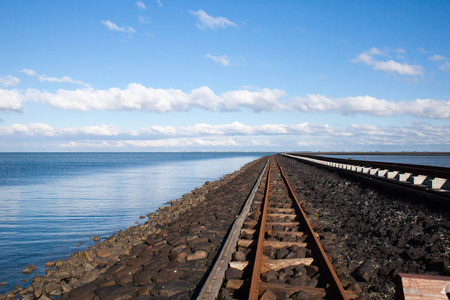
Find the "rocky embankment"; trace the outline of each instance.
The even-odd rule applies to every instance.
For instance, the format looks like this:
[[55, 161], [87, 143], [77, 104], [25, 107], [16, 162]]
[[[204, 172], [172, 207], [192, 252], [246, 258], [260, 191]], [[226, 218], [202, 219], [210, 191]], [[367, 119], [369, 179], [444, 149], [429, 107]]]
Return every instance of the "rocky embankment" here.
[[[195, 297], [213, 263], [227, 232], [241, 209], [267, 159], [262, 158], [248, 164], [244, 168], [217, 181], [208, 183], [153, 213], [149, 215], [147, 223], [129, 228], [85, 250], [75, 253], [67, 259], [48, 263], [47, 277], [36, 275], [28, 288], [17, 288], [0, 299], [47, 299], [55, 297], [77, 299], [186, 299]], [[289, 158], [278, 156], [302, 205], [320, 238], [344, 286], [359, 293], [361, 299], [392, 299], [394, 295], [394, 277], [398, 272], [449, 276], [450, 244], [450, 203], [438, 203], [416, 193], [401, 192], [366, 181], [357, 180], [352, 176], [303, 163]]]
[[[281, 157], [280, 161], [286, 170], [300, 200], [306, 202], [303, 206], [310, 219], [315, 220], [315, 230], [323, 238], [324, 246], [344, 286], [356, 280], [363, 295], [367, 295], [367, 299], [393, 299], [395, 291], [394, 277], [398, 273], [411, 273], [450, 276], [449, 264], [450, 256], [450, 203], [439, 202], [416, 193], [401, 192], [367, 182], [356, 180], [351, 176], [302, 163], [290, 158]], [[353, 278], [346, 278], [350, 273]]]
[[129, 299], [135, 297], [145, 299], [152, 295], [156, 299], [186, 299], [195, 294], [197, 285], [201, 282], [213, 261], [227, 232], [240, 210], [264, 166], [268, 158], [261, 158], [246, 165], [240, 170], [226, 176], [220, 180], [212, 182], [206, 182], [204, 186], [195, 189], [181, 198], [170, 202], [153, 213], [148, 215], [148, 222], [128, 228], [85, 250], [75, 253], [66, 259], [47, 263], [46, 276], [40, 275], [34, 276], [31, 285], [25, 288], [19, 287], [3, 295], [0, 299], [39, 299], [43, 300], [58, 297], [74, 299]]

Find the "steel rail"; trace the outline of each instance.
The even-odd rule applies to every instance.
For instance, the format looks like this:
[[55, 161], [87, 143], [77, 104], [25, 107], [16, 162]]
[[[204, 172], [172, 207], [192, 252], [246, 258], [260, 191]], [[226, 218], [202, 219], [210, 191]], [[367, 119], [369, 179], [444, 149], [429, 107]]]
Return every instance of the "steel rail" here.
[[[261, 215], [259, 221], [254, 221], [260, 228], [256, 230], [257, 240], [254, 260], [230, 262], [236, 246], [245, 247], [251, 246], [242, 244], [248, 240], [240, 240], [239, 236], [243, 226], [244, 220], [248, 217], [250, 208], [254, 201], [253, 197], [249, 197], [240, 215], [236, 220], [231, 231], [215, 264], [200, 292], [197, 299], [217, 299], [220, 290], [223, 285], [226, 267], [242, 269], [248, 265], [251, 276], [249, 289], [245, 296], [249, 299], [258, 299], [261, 293], [268, 289], [284, 290], [290, 293], [298, 292], [302, 290], [311, 293], [325, 294], [331, 299], [353, 299], [357, 297], [354, 293], [347, 294], [340, 283], [318, 239], [306, 217], [289, 183], [288, 179], [276, 158], [272, 155], [267, 162], [254, 187], [251, 194], [255, 196], [258, 190], [263, 192], [262, 203], [258, 204], [261, 209]], [[327, 289], [285, 284], [279, 284], [263, 282], [260, 275], [268, 268], [276, 268], [283, 265], [281, 261], [268, 259], [263, 255], [264, 245], [268, 245], [265, 237], [268, 227], [275, 223], [267, 221], [269, 214], [269, 202], [272, 196], [271, 191], [277, 186], [272, 180], [278, 176], [285, 186], [287, 194], [293, 205], [292, 209], [298, 217], [297, 225], [302, 224], [305, 235], [314, 241], [308, 242], [309, 248], [313, 251], [313, 255], [319, 264], [319, 272], [325, 276], [328, 284]], [[245, 280], [236, 280], [232, 285], [236, 289], [241, 288]], [[292, 260], [298, 260], [294, 259], [285, 259], [283, 263], [292, 264]], [[265, 187], [262, 182], [262, 177], [266, 175]], [[279, 175], [274, 172], [278, 172], [275, 168], [279, 169]], [[289, 222], [282, 222], [288, 224]]]
[[301, 222], [305, 225], [306, 233], [311, 239], [311, 246], [318, 261], [321, 267], [321, 271], [324, 273], [328, 280], [329, 285], [333, 292], [334, 299], [349, 299], [349, 298], [334, 270], [334, 269], [313, 229], [311, 224], [308, 220], [305, 213], [302, 208], [290, 185], [287, 177], [279, 163], [277, 159], [275, 159], [277, 164], [279, 168], [283, 179], [288, 189], [289, 194], [293, 198], [297, 208], [300, 213], [299, 216], [301, 218]]
[[265, 233], [267, 215], [268, 207], [268, 197], [270, 189], [270, 181], [271, 177], [270, 174], [272, 169], [273, 161], [273, 156], [271, 156], [268, 171], [265, 191], [263, 209], [257, 244], [257, 249], [254, 262], [252, 273], [251, 284], [248, 299], [258, 299], [259, 293], [259, 287], [261, 282], [260, 277], [263, 255], [263, 245]]
[[236, 247], [240, 232], [243, 226], [244, 221], [248, 214], [256, 193], [261, 183], [263, 176], [268, 168], [269, 163], [268, 159], [250, 194], [247, 199], [243, 209], [239, 216], [234, 222], [226, 241], [216, 261], [197, 298], [197, 299], [208, 300], [213, 300], [217, 298], [225, 276], [225, 272], [231, 259], [231, 255]]

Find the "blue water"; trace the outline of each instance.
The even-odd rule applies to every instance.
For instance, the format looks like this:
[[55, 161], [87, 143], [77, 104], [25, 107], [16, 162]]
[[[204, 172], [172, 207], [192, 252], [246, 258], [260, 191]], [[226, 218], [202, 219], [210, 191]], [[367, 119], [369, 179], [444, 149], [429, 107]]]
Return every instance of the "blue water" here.
[[412, 156], [410, 155], [324, 155], [330, 157], [346, 159], [350, 158], [354, 160], [369, 161], [384, 162], [388, 162], [409, 164], [426, 165], [431, 166], [450, 167], [450, 156], [448, 155], [431, 156], [423, 155]]
[[[82, 250], [93, 243], [90, 236], [97, 235], [104, 238], [127, 227], [134, 225], [136, 221], [145, 222], [140, 216], [154, 211], [168, 201], [179, 198], [209, 180], [215, 180], [238, 169], [245, 164], [269, 153], [0, 153], [0, 283], [6, 281], [7, 285], [0, 288], [2, 294], [18, 285], [27, 286], [21, 280], [30, 280], [35, 274], [45, 274], [44, 263], [53, 260], [66, 258], [76, 250]], [[30, 264], [38, 265], [38, 270], [29, 276], [19, 273]]]

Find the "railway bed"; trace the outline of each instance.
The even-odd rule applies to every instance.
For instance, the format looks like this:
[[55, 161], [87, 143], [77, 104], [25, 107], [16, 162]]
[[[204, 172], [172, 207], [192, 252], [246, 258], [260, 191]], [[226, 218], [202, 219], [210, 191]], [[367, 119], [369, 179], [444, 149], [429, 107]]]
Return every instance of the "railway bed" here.
[[256, 186], [253, 197], [249, 197], [246, 207], [238, 219], [239, 225], [232, 229], [227, 247], [223, 249], [200, 294], [198, 299], [214, 299], [218, 296], [223, 299], [357, 299], [357, 294], [352, 290], [345, 291], [305, 213], [301, 208], [301, 204], [290, 187], [288, 179], [275, 158], [271, 157], [269, 163], [261, 174], [260, 184]]
[[450, 168], [446, 167], [383, 162], [355, 160], [294, 153], [289, 154], [287, 153], [283, 155], [305, 162], [331, 169], [335, 169], [358, 176], [367, 178], [378, 181], [379, 183], [398, 186], [396, 188], [411, 190], [425, 194], [429, 194], [432, 198], [438, 198], [450, 200]]
[[[331, 258], [336, 269], [348, 269], [353, 278], [357, 280], [365, 295], [370, 295], [370, 299], [394, 299], [397, 273], [405, 273], [438, 276], [450, 276], [450, 203], [445, 192], [421, 190], [413, 185], [380, 180], [375, 175], [354, 173], [348, 170], [314, 164], [283, 156], [278, 158], [290, 179], [298, 197], [308, 199], [303, 208], [316, 218], [315, 232], [329, 237], [325, 243], [325, 248], [335, 248]], [[326, 243], [331, 239], [331, 244]]]
[[[449, 203], [445, 192], [440, 191], [424, 192], [415, 188], [404, 188], [405, 184], [380, 184], [368, 176], [354, 176], [344, 170], [319, 166], [288, 157], [277, 155], [278, 160], [292, 185], [294, 193], [302, 203], [302, 207], [310, 219], [341, 281], [351, 297], [358, 293], [362, 299], [393, 299], [396, 292], [396, 274], [401, 273], [421, 274], [436, 276], [449, 276], [450, 240]], [[238, 232], [234, 248], [228, 255], [229, 259], [217, 258], [223, 265], [212, 270], [210, 274], [223, 274], [224, 279], [215, 285], [223, 299], [246, 298], [250, 287], [248, 276], [251, 271], [239, 272], [235, 270], [229, 270], [228, 266], [239, 266], [238, 258], [245, 261], [250, 260], [245, 254], [255, 253], [254, 248], [239, 246], [238, 239], [249, 239], [254, 229], [243, 229], [244, 233]], [[297, 285], [289, 275], [290, 270], [262, 275], [262, 293], [268, 288], [267, 280], [280, 281], [280, 276], [293, 286]], [[205, 299], [213, 299], [207, 295], [212, 292], [204, 288], [212, 283], [207, 281], [202, 292]], [[264, 193], [260, 190], [254, 194], [260, 201]], [[289, 297], [300, 299], [300, 295], [290, 292]], [[278, 298], [283, 298], [282, 292], [278, 292]], [[266, 237], [272, 237], [269, 229]], [[277, 295], [276, 287], [272, 292]], [[302, 238], [295, 241], [301, 242]]]

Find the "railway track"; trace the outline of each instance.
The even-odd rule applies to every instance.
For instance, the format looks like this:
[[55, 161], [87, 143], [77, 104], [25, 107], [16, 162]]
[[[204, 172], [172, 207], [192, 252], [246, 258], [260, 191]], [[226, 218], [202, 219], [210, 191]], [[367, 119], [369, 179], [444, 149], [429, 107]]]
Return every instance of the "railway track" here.
[[314, 231], [290, 186], [288, 180], [274, 156], [270, 157], [241, 214], [236, 220], [222, 251], [215, 264], [199, 295], [199, 299], [268, 299], [280, 298], [285, 299], [354, 299], [358, 296], [351, 291], [345, 291], [340, 282]]
[[302, 154], [292, 153], [290, 154], [284, 154], [285, 156], [329, 168], [339, 169], [343, 171], [359, 175], [370, 177], [386, 183], [399, 185], [408, 188], [424, 191], [428, 193], [450, 198], [450, 168], [433, 166], [381, 162], [344, 159]]

